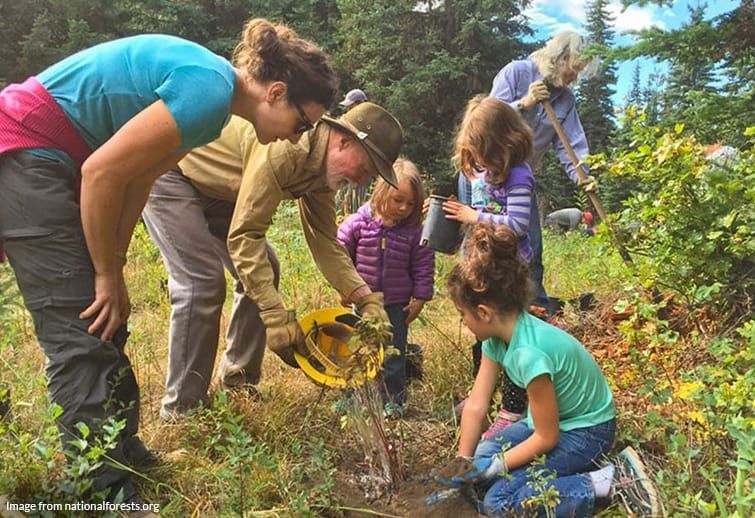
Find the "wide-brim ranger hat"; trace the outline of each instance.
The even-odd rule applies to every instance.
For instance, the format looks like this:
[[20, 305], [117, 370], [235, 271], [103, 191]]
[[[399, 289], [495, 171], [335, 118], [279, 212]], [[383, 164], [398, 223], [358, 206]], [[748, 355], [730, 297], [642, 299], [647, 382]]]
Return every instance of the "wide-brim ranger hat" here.
[[386, 110], [376, 104], [364, 101], [337, 119], [326, 115], [321, 118], [326, 122], [353, 136], [364, 148], [382, 178], [395, 188], [399, 187], [393, 168], [393, 164], [398, 157], [403, 143], [403, 130], [398, 120]]

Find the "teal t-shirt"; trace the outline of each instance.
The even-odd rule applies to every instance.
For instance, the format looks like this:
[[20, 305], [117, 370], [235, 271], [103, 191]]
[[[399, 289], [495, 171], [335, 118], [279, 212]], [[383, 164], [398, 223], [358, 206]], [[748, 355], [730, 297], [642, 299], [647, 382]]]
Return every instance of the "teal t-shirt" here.
[[177, 37], [157, 34], [149, 34], [124, 38], [104, 43], [79, 52], [53, 65], [38, 75], [37, 79], [50, 93], [90, 147], [96, 149], [103, 144], [130, 119], [157, 100], [162, 99], [174, 117], [182, 137], [181, 152], [209, 143], [218, 138], [229, 117], [230, 102], [234, 91], [236, 76], [230, 62], [200, 45]]
[[[484, 341], [482, 345], [483, 354], [503, 367], [514, 384], [525, 389], [531, 381], [538, 376], [548, 373], [554, 385], [559, 411], [560, 429], [564, 431], [598, 425], [615, 417], [616, 413], [610, 388], [600, 368], [594, 359], [579, 341], [564, 331], [525, 312], [517, 320], [509, 346], [503, 340], [494, 337]], [[531, 415], [528, 408], [527, 425], [534, 429]]]

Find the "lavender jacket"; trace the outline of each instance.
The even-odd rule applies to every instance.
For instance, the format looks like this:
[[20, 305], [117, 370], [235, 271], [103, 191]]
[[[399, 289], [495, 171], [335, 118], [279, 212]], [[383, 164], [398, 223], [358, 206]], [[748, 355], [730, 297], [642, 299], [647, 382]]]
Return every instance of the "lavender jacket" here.
[[419, 246], [423, 225], [413, 225], [402, 222], [392, 227], [385, 227], [380, 220], [373, 218], [369, 204], [365, 204], [356, 212], [343, 221], [338, 230], [338, 239], [346, 249], [355, 265], [357, 271], [372, 290], [383, 292], [385, 304], [407, 303], [411, 298], [427, 300], [432, 299], [434, 283], [434, 253], [431, 249]]
[[[531, 60], [513, 61], [501, 69], [494, 79], [490, 95], [506, 102], [519, 111], [526, 122], [533, 132], [533, 155], [528, 162], [533, 170], [537, 170], [547, 148], [552, 145], [560, 162], [571, 179], [576, 183], [577, 173], [546, 112], [540, 103], [529, 111], [522, 111], [519, 101], [527, 94], [530, 83], [543, 79], [536, 66]], [[549, 99], [557, 118], [561, 124], [566, 135], [580, 161], [589, 153], [587, 140], [575, 106], [575, 96], [569, 87], [555, 88], [551, 87]]]

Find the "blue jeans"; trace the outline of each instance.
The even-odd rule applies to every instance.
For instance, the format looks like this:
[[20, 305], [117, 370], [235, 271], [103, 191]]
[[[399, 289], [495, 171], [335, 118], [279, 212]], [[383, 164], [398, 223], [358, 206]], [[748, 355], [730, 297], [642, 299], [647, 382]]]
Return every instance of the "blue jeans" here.
[[[531, 277], [535, 286], [535, 296], [533, 304], [549, 310], [550, 304], [549, 298], [543, 284], [544, 274], [544, 268], [542, 260], [543, 245], [542, 244], [542, 233], [539, 210], [536, 193], [533, 189], [531, 201], [531, 208], [528, 232], [533, 254], [530, 264], [531, 270]], [[459, 174], [457, 189], [457, 195], [460, 203], [471, 205], [471, 185], [469, 181], [463, 174]]]
[[[536, 490], [527, 470], [533, 468], [544, 475], [555, 473], [556, 477], [543, 483], [543, 488], [552, 487], [558, 492], [560, 501], [554, 510], [557, 517], [579, 517], [592, 516], [594, 512], [595, 493], [590, 477], [586, 472], [598, 469], [601, 457], [609, 452], [614, 440], [616, 424], [614, 419], [598, 425], [561, 432], [559, 442], [555, 448], [546, 454], [544, 464], [529, 464], [513, 470], [506, 476], [494, 479], [488, 489], [484, 499], [485, 513], [490, 516], [522, 515], [526, 513], [523, 503], [540, 494], [541, 490]], [[497, 436], [479, 443], [475, 452], [475, 458], [489, 457], [505, 449], [508, 449], [524, 441], [533, 433], [524, 422], [520, 421], [502, 430]], [[537, 510], [538, 516], [545, 516], [545, 509], [541, 506]]]
[[380, 385], [384, 401], [392, 401], [403, 406], [406, 399], [406, 388], [407, 384], [406, 369], [406, 355], [408, 328], [406, 321], [408, 313], [402, 309], [409, 303], [405, 303], [391, 304], [386, 305], [385, 309], [392, 325], [393, 339], [392, 346], [399, 351], [400, 355], [386, 355], [383, 364], [383, 377], [384, 383]]

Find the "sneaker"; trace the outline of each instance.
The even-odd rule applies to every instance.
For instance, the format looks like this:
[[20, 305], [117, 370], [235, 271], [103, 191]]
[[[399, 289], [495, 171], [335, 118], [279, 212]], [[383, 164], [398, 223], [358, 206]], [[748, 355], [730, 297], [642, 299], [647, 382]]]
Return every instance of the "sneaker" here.
[[637, 517], [644, 516], [653, 517], [665, 515], [659, 494], [652, 480], [646, 472], [644, 465], [640, 459], [638, 454], [632, 447], [627, 447], [619, 453], [615, 460], [616, 469], [610, 497], [620, 499], [629, 513]]
[[383, 414], [385, 418], [392, 419], [399, 419], [403, 417], [403, 409], [401, 404], [389, 401], [385, 403], [384, 408]]
[[498, 413], [495, 420], [487, 430], [482, 435], [481, 439], [486, 440], [491, 439], [501, 433], [505, 428], [518, 421], [523, 417], [523, 414], [515, 413], [502, 409]]

